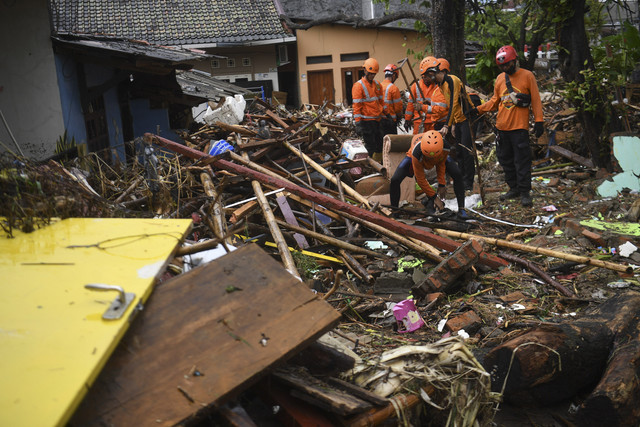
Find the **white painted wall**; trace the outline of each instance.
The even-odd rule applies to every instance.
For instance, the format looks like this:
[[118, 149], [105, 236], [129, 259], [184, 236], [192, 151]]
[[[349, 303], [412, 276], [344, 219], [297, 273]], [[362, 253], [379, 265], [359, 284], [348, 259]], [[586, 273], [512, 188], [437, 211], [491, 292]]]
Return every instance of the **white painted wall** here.
[[[50, 27], [46, 0], [2, 0], [0, 4], [0, 107], [9, 127], [26, 157], [36, 159], [41, 159], [51, 156], [55, 150], [55, 142], [64, 132], [60, 97], [50, 36]], [[19, 154], [4, 124], [0, 118], [0, 152], [6, 151], [6, 147]]]

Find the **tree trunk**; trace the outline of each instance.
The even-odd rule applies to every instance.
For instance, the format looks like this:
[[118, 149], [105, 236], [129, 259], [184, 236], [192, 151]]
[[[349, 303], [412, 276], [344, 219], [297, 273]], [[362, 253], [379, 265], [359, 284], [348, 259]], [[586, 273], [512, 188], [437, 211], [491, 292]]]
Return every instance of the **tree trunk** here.
[[[560, 69], [564, 78], [568, 81], [584, 82], [584, 77], [580, 72], [586, 68], [594, 68], [594, 63], [591, 54], [584, 24], [585, 0], [570, 0], [573, 14], [557, 28], [557, 37], [560, 48], [558, 52]], [[596, 166], [611, 170], [609, 143], [607, 138], [603, 136], [605, 125], [605, 118], [601, 115], [582, 111], [578, 115], [584, 130], [583, 138], [593, 161]], [[599, 103], [603, 102], [598, 95], [597, 88], [591, 88], [590, 95], [591, 102]], [[606, 111], [605, 107], [595, 109], [599, 112]]]
[[432, 35], [434, 56], [446, 58], [449, 62], [451, 67], [450, 73], [459, 77], [462, 81], [466, 82], [466, 73], [464, 53], [465, 49], [464, 29], [465, 19], [465, 0], [434, 0], [432, 3], [432, 10], [431, 31]]

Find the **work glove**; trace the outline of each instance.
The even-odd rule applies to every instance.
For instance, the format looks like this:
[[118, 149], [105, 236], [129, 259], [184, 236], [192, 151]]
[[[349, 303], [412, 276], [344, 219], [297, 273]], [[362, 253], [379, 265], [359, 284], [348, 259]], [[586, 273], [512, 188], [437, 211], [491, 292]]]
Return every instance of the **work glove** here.
[[474, 107], [470, 110], [469, 110], [468, 114], [470, 118], [474, 118], [479, 116], [478, 108]]
[[355, 130], [357, 135], [359, 136], [363, 136], [363, 126], [361, 122], [356, 122], [355, 125]]
[[407, 132], [409, 132], [413, 127], [413, 121], [411, 120], [406, 120], [405, 118], [404, 126], [404, 130]]
[[449, 130], [449, 129], [448, 125], [445, 125], [438, 131], [442, 134], [443, 138], [448, 134]]
[[435, 206], [435, 195], [432, 197], [425, 197], [422, 201], [422, 203], [425, 209], [426, 214], [429, 215], [433, 215], [436, 213]]
[[544, 131], [544, 123], [542, 122], [535, 122], [534, 127], [534, 134], [536, 138], [540, 138], [543, 135]]
[[447, 191], [446, 188], [446, 186], [440, 186], [439, 184], [437, 192], [438, 199], [445, 199]]

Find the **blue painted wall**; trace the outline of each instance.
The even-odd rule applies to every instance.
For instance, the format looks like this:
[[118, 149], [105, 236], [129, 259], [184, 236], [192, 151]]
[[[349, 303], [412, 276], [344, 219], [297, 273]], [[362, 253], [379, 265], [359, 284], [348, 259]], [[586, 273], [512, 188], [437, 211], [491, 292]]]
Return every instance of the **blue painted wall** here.
[[69, 56], [56, 54], [55, 57], [55, 62], [61, 103], [64, 128], [67, 132], [67, 136], [70, 141], [74, 137], [76, 144], [86, 144], [87, 138], [83, 115], [81, 110], [76, 61]]
[[[86, 143], [87, 138], [84, 117], [81, 110], [76, 61], [71, 57], [63, 55], [56, 55], [56, 65], [64, 122], [69, 139], [74, 138], [78, 144]], [[159, 128], [160, 136], [175, 141], [180, 141], [178, 135], [169, 129], [169, 121], [168, 110], [164, 108], [152, 109], [148, 99], [134, 99], [129, 101], [133, 122], [134, 138], [141, 137], [147, 132], [156, 134]], [[117, 85], [103, 93], [108, 134], [110, 147], [114, 150], [121, 161], [125, 160], [124, 138], [123, 138], [121, 114], [117, 93]], [[113, 76], [115, 69], [93, 64], [84, 64], [84, 68], [88, 87], [97, 86], [109, 80]]]

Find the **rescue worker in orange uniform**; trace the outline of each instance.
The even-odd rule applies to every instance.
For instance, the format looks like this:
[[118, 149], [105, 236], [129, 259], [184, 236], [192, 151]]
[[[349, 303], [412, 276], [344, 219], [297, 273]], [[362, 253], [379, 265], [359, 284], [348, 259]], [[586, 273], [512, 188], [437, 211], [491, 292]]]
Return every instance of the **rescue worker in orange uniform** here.
[[542, 105], [536, 79], [531, 71], [520, 68], [517, 61], [517, 53], [513, 47], [508, 45], [500, 48], [496, 55], [496, 63], [502, 72], [496, 79], [494, 86], [494, 93], [491, 99], [476, 108], [479, 114], [498, 109], [496, 124], [498, 130], [497, 145], [497, 156], [505, 175], [505, 180], [509, 187], [508, 191], [500, 196], [500, 200], [514, 199], [520, 197], [522, 206], [532, 206], [531, 189], [531, 175], [532, 157], [529, 142], [529, 118], [532, 111], [534, 119], [534, 134], [537, 139], [544, 133], [544, 123]]
[[362, 138], [369, 155], [376, 161], [382, 161], [382, 151], [383, 137], [380, 123], [383, 111], [383, 97], [382, 86], [374, 79], [379, 70], [379, 65], [377, 60], [373, 58], [368, 58], [363, 65], [365, 76], [352, 86], [353, 112], [353, 116], [355, 123], [356, 133]]
[[390, 134], [397, 134], [397, 126], [403, 115], [403, 104], [400, 92], [395, 82], [398, 78], [398, 67], [394, 64], [389, 64], [384, 68], [385, 78], [382, 82], [383, 96], [384, 103], [383, 110], [383, 116], [381, 120], [382, 132], [383, 136]]
[[[449, 110], [444, 125], [440, 131], [445, 138], [450, 131], [455, 138], [457, 147], [456, 152], [456, 157], [464, 178], [464, 186], [465, 190], [472, 190], [475, 176], [475, 168], [470, 125], [464, 112], [468, 112], [473, 108], [473, 104], [466, 91], [462, 82], [457, 76], [449, 74], [450, 70], [449, 62], [443, 58], [438, 58], [436, 66], [430, 66], [428, 70], [429, 76], [439, 85]], [[452, 130], [455, 124], [455, 130]]]
[[[428, 68], [438, 65], [435, 57], [430, 56], [423, 59], [419, 66], [420, 73], [422, 78], [410, 87], [411, 96], [408, 102], [405, 114], [405, 122], [404, 127], [407, 132], [413, 127], [413, 135], [433, 129], [439, 130], [444, 123], [442, 120], [446, 115], [447, 111], [447, 105], [444, 97], [438, 85], [434, 83], [427, 73]], [[417, 104], [414, 104], [414, 99]]]
[[[408, 176], [415, 176], [418, 185], [427, 196], [423, 202], [427, 215], [435, 215], [435, 198], [445, 199], [446, 191], [446, 173], [453, 179], [453, 185], [458, 205], [457, 218], [464, 220], [469, 218], [464, 206], [465, 196], [462, 174], [455, 160], [449, 157], [449, 149], [444, 146], [442, 134], [435, 130], [431, 130], [413, 136], [411, 146], [406, 156], [399, 164], [390, 182], [390, 197], [392, 206], [398, 207], [399, 203], [401, 182]], [[438, 187], [437, 193], [427, 181], [425, 171], [434, 168], [436, 168]]]

